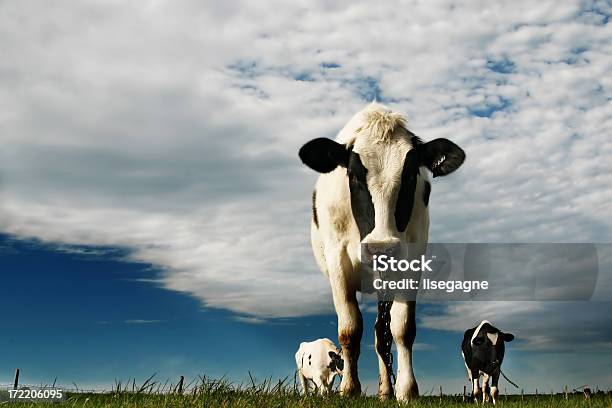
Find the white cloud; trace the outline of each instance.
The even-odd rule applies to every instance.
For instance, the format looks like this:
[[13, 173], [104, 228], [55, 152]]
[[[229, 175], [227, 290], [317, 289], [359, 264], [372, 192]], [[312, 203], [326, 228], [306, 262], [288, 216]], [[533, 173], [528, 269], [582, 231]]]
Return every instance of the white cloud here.
[[140, 319], [128, 319], [130, 320], [125, 320], [124, 323], [129, 324], [152, 324], [164, 322], [162, 320], [158, 320]]
[[261, 9], [256, 3], [151, 2], [147, 3], [95, 2], [61, 7], [25, 1], [0, 5], [0, 102], [5, 108], [0, 115], [0, 231], [65, 244], [119, 246], [131, 249], [133, 258], [161, 266], [160, 285], [196, 296], [205, 304], [260, 318], [304, 315], [332, 310], [328, 285], [317, 270], [309, 248], [309, 196], [316, 175], [300, 167], [296, 152], [301, 144], [313, 137], [332, 136], [364, 101], [377, 93], [407, 115], [411, 128], [426, 139], [449, 137], [466, 149], [469, 159], [459, 173], [433, 184], [431, 239], [438, 242], [535, 241], [610, 241], [612, 224], [612, 105], [612, 27], [604, 22], [606, 3], [515, 2], [501, 6], [486, 2], [399, 2], [379, 4], [311, 2], [306, 4], [277, 2]]
[[250, 316], [236, 316], [235, 315], [234, 320], [244, 323], [249, 324], [262, 324], [266, 323], [266, 320], [264, 319], [259, 318]]

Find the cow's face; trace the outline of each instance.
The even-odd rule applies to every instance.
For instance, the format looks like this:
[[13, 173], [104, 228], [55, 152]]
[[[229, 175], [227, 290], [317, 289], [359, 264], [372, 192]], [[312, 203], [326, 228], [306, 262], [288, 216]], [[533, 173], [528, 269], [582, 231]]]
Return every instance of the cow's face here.
[[[395, 131], [394, 136], [383, 141], [372, 138], [366, 134], [358, 133], [352, 145], [347, 146], [325, 138], [314, 139], [301, 148], [299, 154], [304, 164], [321, 173], [328, 173], [340, 166], [346, 169], [346, 175], [350, 190], [351, 209], [359, 230], [362, 244], [394, 244], [403, 243], [406, 238], [405, 232], [412, 214], [420, 169], [424, 167], [430, 170], [434, 177], [450, 174], [462, 164], [465, 158], [463, 150], [447, 139], [436, 139], [425, 144], [405, 129], [401, 128]], [[423, 188], [431, 188], [427, 185]]]
[[333, 351], [329, 351], [328, 354], [330, 358], [330, 362], [328, 366], [331, 372], [338, 375], [342, 375], [342, 372], [344, 368], [344, 361], [341, 356], [341, 351], [335, 352]]
[[473, 335], [471, 342], [472, 348], [472, 361], [477, 361], [483, 367], [485, 372], [492, 373], [500, 365], [503, 360], [505, 349], [505, 342], [511, 342], [514, 338], [513, 334], [503, 332], [488, 323], [484, 323], [480, 327], [479, 331]]

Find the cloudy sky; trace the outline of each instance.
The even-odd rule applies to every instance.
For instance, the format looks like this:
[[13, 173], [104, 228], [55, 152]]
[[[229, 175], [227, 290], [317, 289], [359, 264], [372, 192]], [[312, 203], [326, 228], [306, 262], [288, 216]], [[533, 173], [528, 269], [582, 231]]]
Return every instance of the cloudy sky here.
[[[406, 114], [409, 128], [426, 140], [447, 136], [467, 150], [467, 161], [458, 173], [434, 182], [431, 200], [431, 242], [608, 242], [612, 241], [612, 41], [611, 8], [608, 2], [455, 2], [451, 1], [362, 3], [354, 2], [239, 2], [39, 2], [0, 1], [0, 234], [0, 274], [41, 290], [50, 275], [60, 277], [73, 291], [93, 294], [106, 281], [110, 295], [92, 306], [92, 325], [76, 337], [87, 343], [103, 329], [117, 336], [99, 351], [110, 354], [124, 336], [118, 326], [140, 331], [139, 343], [155, 344], [160, 360], [171, 355], [161, 344], [170, 344], [172, 329], [159, 329], [165, 321], [194, 315], [193, 328], [203, 310], [245, 336], [252, 336], [281, 367], [274, 374], [290, 371], [293, 345], [308, 337], [334, 336], [333, 315], [328, 284], [316, 269], [309, 245], [310, 194], [317, 175], [300, 165], [296, 150], [312, 137], [333, 136], [355, 111], [374, 98]], [[525, 382], [544, 386], [594, 384], [610, 387], [612, 378], [604, 365], [612, 363], [610, 303], [511, 303], [422, 305], [418, 343], [423, 356], [434, 350], [458, 370], [443, 374], [424, 363], [419, 367], [424, 389], [440, 382], [462, 384], [464, 374], [454, 346], [462, 331], [487, 317], [517, 335], [515, 360], [507, 362]], [[81, 365], [66, 380], [97, 384], [122, 375], [120, 362], [101, 380]], [[261, 360], [248, 367], [232, 358], [225, 371], [239, 376], [249, 370], [269, 374]], [[68, 301], [29, 296], [31, 313]], [[269, 340], [286, 331], [294, 333], [282, 346], [288, 354], [276, 356]], [[132, 315], [102, 317], [109, 303], [123, 304]], [[208, 361], [194, 362], [187, 355], [175, 365], [191, 373]], [[212, 342], [209, 328], [194, 331], [203, 349]], [[374, 360], [368, 356], [362, 365], [368, 380], [375, 379]], [[45, 268], [46, 256], [65, 258], [61, 267]], [[78, 309], [91, 300], [84, 295], [65, 307]], [[0, 383], [14, 367], [4, 367], [0, 353]], [[7, 285], [0, 288], [0, 299], [12, 299]], [[136, 295], [148, 309], [132, 309]], [[121, 268], [133, 270], [129, 278], [119, 277]], [[157, 360], [132, 375], [143, 376]], [[560, 373], [544, 380], [539, 373]], [[58, 330], [56, 342], [68, 342]], [[113, 300], [112, 291], [127, 291]], [[181, 308], [164, 307], [181, 301]], [[96, 264], [100, 273], [88, 273]]]

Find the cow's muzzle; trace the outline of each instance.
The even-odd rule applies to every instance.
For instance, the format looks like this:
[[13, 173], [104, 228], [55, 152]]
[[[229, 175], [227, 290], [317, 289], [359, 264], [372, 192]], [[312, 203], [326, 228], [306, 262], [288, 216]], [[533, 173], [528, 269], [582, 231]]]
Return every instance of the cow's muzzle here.
[[394, 241], [390, 242], [377, 242], [361, 243], [361, 254], [362, 260], [366, 259], [371, 260], [375, 256], [387, 255], [387, 257], [393, 257], [398, 259], [402, 257], [403, 253], [401, 245], [398, 241]]

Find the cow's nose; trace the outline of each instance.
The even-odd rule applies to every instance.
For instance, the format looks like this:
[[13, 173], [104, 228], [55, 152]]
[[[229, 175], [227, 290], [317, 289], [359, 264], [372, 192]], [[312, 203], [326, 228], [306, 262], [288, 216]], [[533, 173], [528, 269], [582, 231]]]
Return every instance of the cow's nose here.
[[400, 257], [400, 245], [397, 243], [372, 242], [364, 244], [366, 250], [370, 257], [375, 255], [378, 256], [382, 255], [386, 255], [390, 257], [392, 256], [396, 258]]

